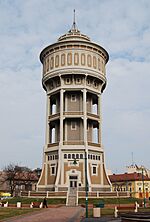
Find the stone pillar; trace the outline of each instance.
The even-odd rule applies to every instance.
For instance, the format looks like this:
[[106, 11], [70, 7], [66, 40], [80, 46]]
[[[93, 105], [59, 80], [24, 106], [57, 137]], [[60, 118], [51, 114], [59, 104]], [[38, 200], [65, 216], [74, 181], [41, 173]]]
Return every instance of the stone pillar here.
[[58, 164], [57, 175], [55, 185], [55, 191], [58, 191], [58, 186], [60, 175], [61, 171], [60, 173], [62, 166], [63, 168], [63, 163], [62, 158], [63, 160], [61, 149], [63, 145], [63, 128], [64, 130], [63, 125], [63, 115], [64, 99], [64, 91], [62, 88], [60, 91], [60, 130], [59, 128], [60, 132], [60, 139], [59, 144], [58, 157], [59, 155]]

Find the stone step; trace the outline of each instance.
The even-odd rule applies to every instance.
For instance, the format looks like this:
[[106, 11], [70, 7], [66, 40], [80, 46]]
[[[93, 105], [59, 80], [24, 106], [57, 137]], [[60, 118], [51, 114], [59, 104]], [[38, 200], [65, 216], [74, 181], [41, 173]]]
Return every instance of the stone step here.
[[68, 200], [68, 206], [76, 206], [76, 197], [71, 197], [73, 196], [70, 197], [69, 195]]

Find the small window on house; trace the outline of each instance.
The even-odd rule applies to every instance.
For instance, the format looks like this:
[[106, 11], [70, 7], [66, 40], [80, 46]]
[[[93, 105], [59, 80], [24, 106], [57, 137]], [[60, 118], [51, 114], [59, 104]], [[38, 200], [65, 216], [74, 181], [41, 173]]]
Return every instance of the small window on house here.
[[48, 156], [48, 162], [50, 160], [50, 156]]
[[97, 174], [96, 171], [96, 166], [93, 166], [93, 174], [96, 175]]
[[71, 154], [68, 154], [68, 159], [71, 159]]
[[67, 154], [64, 154], [64, 159], [67, 159]]
[[130, 192], [132, 192], [132, 188], [130, 186]]
[[76, 102], [76, 96], [77, 95], [73, 94], [71, 96], [71, 102]]
[[76, 123], [77, 122], [73, 121], [71, 123], [71, 130], [76, 130]]
[[90, 159], [90, 154], [88, 154], [88, 159]]
[[52, 160], [52, 155], [48, 158], [51, 160]]
[[93, 155], [93, 160], [95, 160], [95, 155]]
[[98, 160], [100, 160], [100, 156], [98, 156]]

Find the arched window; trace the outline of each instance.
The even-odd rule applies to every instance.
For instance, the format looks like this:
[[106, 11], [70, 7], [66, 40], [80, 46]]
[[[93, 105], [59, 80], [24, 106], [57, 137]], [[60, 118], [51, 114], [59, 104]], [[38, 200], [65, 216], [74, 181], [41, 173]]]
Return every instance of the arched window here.
[[67, 159], [67, 154], [64, 154], [64, 159]]

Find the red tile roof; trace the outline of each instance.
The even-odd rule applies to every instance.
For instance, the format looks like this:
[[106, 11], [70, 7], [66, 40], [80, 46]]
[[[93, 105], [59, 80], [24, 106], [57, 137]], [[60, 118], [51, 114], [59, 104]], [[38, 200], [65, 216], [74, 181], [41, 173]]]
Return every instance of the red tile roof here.
[[116, 182], [131, 181], [140, 181], [145, 180], [150, 181], [150, 179], [147, 175], [146, 177], [144, 174], [142, 179], [142, 175], [143, 174], [139, 173], [134, 172], [136, 173], [131, 173], [117, 174], [109, 175], [109, 178], [111, 182]]

